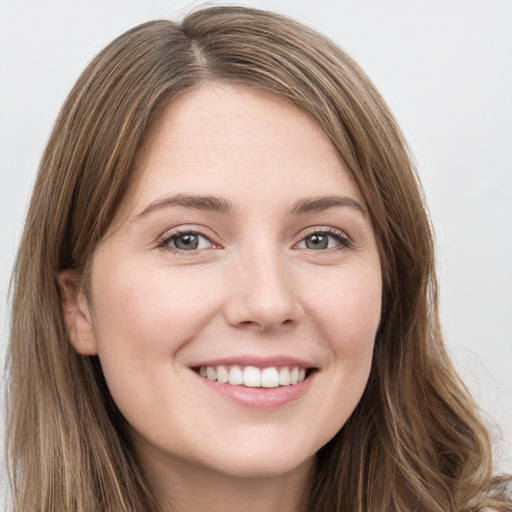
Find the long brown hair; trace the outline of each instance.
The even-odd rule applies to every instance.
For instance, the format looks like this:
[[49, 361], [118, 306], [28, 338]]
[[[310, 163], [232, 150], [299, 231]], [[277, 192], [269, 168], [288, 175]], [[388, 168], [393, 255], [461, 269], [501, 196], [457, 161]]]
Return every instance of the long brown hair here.
[[290, 102], [309, 114], [328, 136], [357, 183], [370, 212], [380, 250], [383, 272], [383, 308], [370, 378], [362, 400], [342, 430], [318, 453], [318, 467], [306, 511], [471, 511], [485, 505], [511, 511], [512, 507], [500, 491], [500, 481], [493, 479], [490, 441], [477, 407], [452, 368], [443, 345], [438, 318], [432, 234], [419, 185], [406, 144], [388, 108], [368, 78], [346, 54], [323, 36], [283, 16], [241, 7], [215, 7], [192, 13], [181, 22], [152, 21], [126, 32], [102, 51], [84, 71], [62, 108], [42, 159], [13, 275], [12, 322], [8, 361], [8, 421], [7, 442], [14, 508], [18, 511], [36, 510], [42, 512], [154, 511], [159, 509], [137, 465], [122, 418], [110, 396], [97, 357], [79, 356], [71, 347], [62, 316], [59, 273], [68, 268], [84, 275], [95, 248], [105, 233], [130, 180], [133, 166], [154, 116], [175, 97], [205, 81], [227, 81], [267, 90]]

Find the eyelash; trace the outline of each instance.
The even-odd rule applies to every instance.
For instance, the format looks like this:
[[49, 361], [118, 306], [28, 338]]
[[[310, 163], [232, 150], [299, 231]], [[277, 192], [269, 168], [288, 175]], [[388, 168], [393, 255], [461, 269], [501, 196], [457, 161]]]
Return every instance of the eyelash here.
[[160, 237], [157, 243], [157, 247], [165, 249], [178, 254], [187, 254], [192, 255], [197, 254], [204, 249], [187, 250], [186, 251], [170, 245], [173, 240], [185, 235], [196, 235], [206, 239], [214, 246], [216, 245], [211, 236], [199, 228], [197, 227], [188, 227], [184, 226], [184, 227], [179, 228], [174, 231], [166, 233]]
[[307, 233], [303, 235], [298, 243], [302, 243], [309, 237], [316, 235], [322, 235], [331, 237], [335, 239], [338, 244], [336, 247], [315, 251], [313, 249], [309, 249], [313, 252], [317, 252], [322, 253], [328, 251], [336, 251], [345, 250], [350, 248], [354, 246], [352, 240], [342, 231], [335, 228], [311, 228]]

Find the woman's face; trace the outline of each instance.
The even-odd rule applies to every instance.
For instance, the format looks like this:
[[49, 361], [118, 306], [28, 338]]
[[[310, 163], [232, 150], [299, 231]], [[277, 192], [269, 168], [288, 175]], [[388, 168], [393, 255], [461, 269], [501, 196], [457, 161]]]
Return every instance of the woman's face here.
[[98, 354], [112, 396], [127, 421], [137, 454], [147, 465], [161, 468], [183, 463], [237, 477], [264, 477], [288, 472], [313, 460], [314, 454], [343, 426], [360, 399], [368, 379], [381, 306], [381, 272], [374, 232], [360, 193], [323, 132], [306, 115], [268, 93], [211, 83], [179, 97], [161, 115], [136, 166], [135, 179], [107, 234], [93, 256], [89, 293], [81, 305], [93, 339], [82, 352]]

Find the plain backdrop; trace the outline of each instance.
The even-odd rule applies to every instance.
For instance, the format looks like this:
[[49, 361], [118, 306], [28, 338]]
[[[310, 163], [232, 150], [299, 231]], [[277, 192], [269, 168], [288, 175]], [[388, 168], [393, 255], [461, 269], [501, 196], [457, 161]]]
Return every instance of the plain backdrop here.
[[[236, 2], [285, 13], [321, 31], [347, 50], [373, 79], [394, 112], [412, 148], [423, 183], [437, 239], [442, 318], [448, 346], [459, 369], [479, 403], [501, 429], [502, 468], [512, 472], [510, 448], [512, 437], [512, 0], [279, 0]], [[8, 287], [10, 274], [38, 162], [59, 107], [85, 65], [101, 48], [126, 29], [153, 18], [179, 18], [192, 8], [220, 3], [159, 0], [56, 0], [52, 1], [0, 0], [0, 281], [0, 364], [6, 347], [8, 332]]]

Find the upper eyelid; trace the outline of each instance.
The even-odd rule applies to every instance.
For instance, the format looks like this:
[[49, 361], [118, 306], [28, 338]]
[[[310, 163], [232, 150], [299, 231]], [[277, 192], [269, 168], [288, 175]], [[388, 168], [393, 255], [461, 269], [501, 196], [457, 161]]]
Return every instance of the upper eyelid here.
[[213, 244], [218, 244], [218, 236], [209, 229], [202, 226], [194, 225], [180, 225], [166, 230], [157, 238], [158, 246], [169, 241], [174, 237], [186, 234], [197, 234], [209, 240]]
[[319, 233], [323, 233], [328, 234], [337, 235], [348, 240], [351, 240], [351, 238], [346, 231], [342, 229], [329, 226], [312, 226], [301, 231], [297, 237], [299, 241], [308, 236], [312, 234]]

